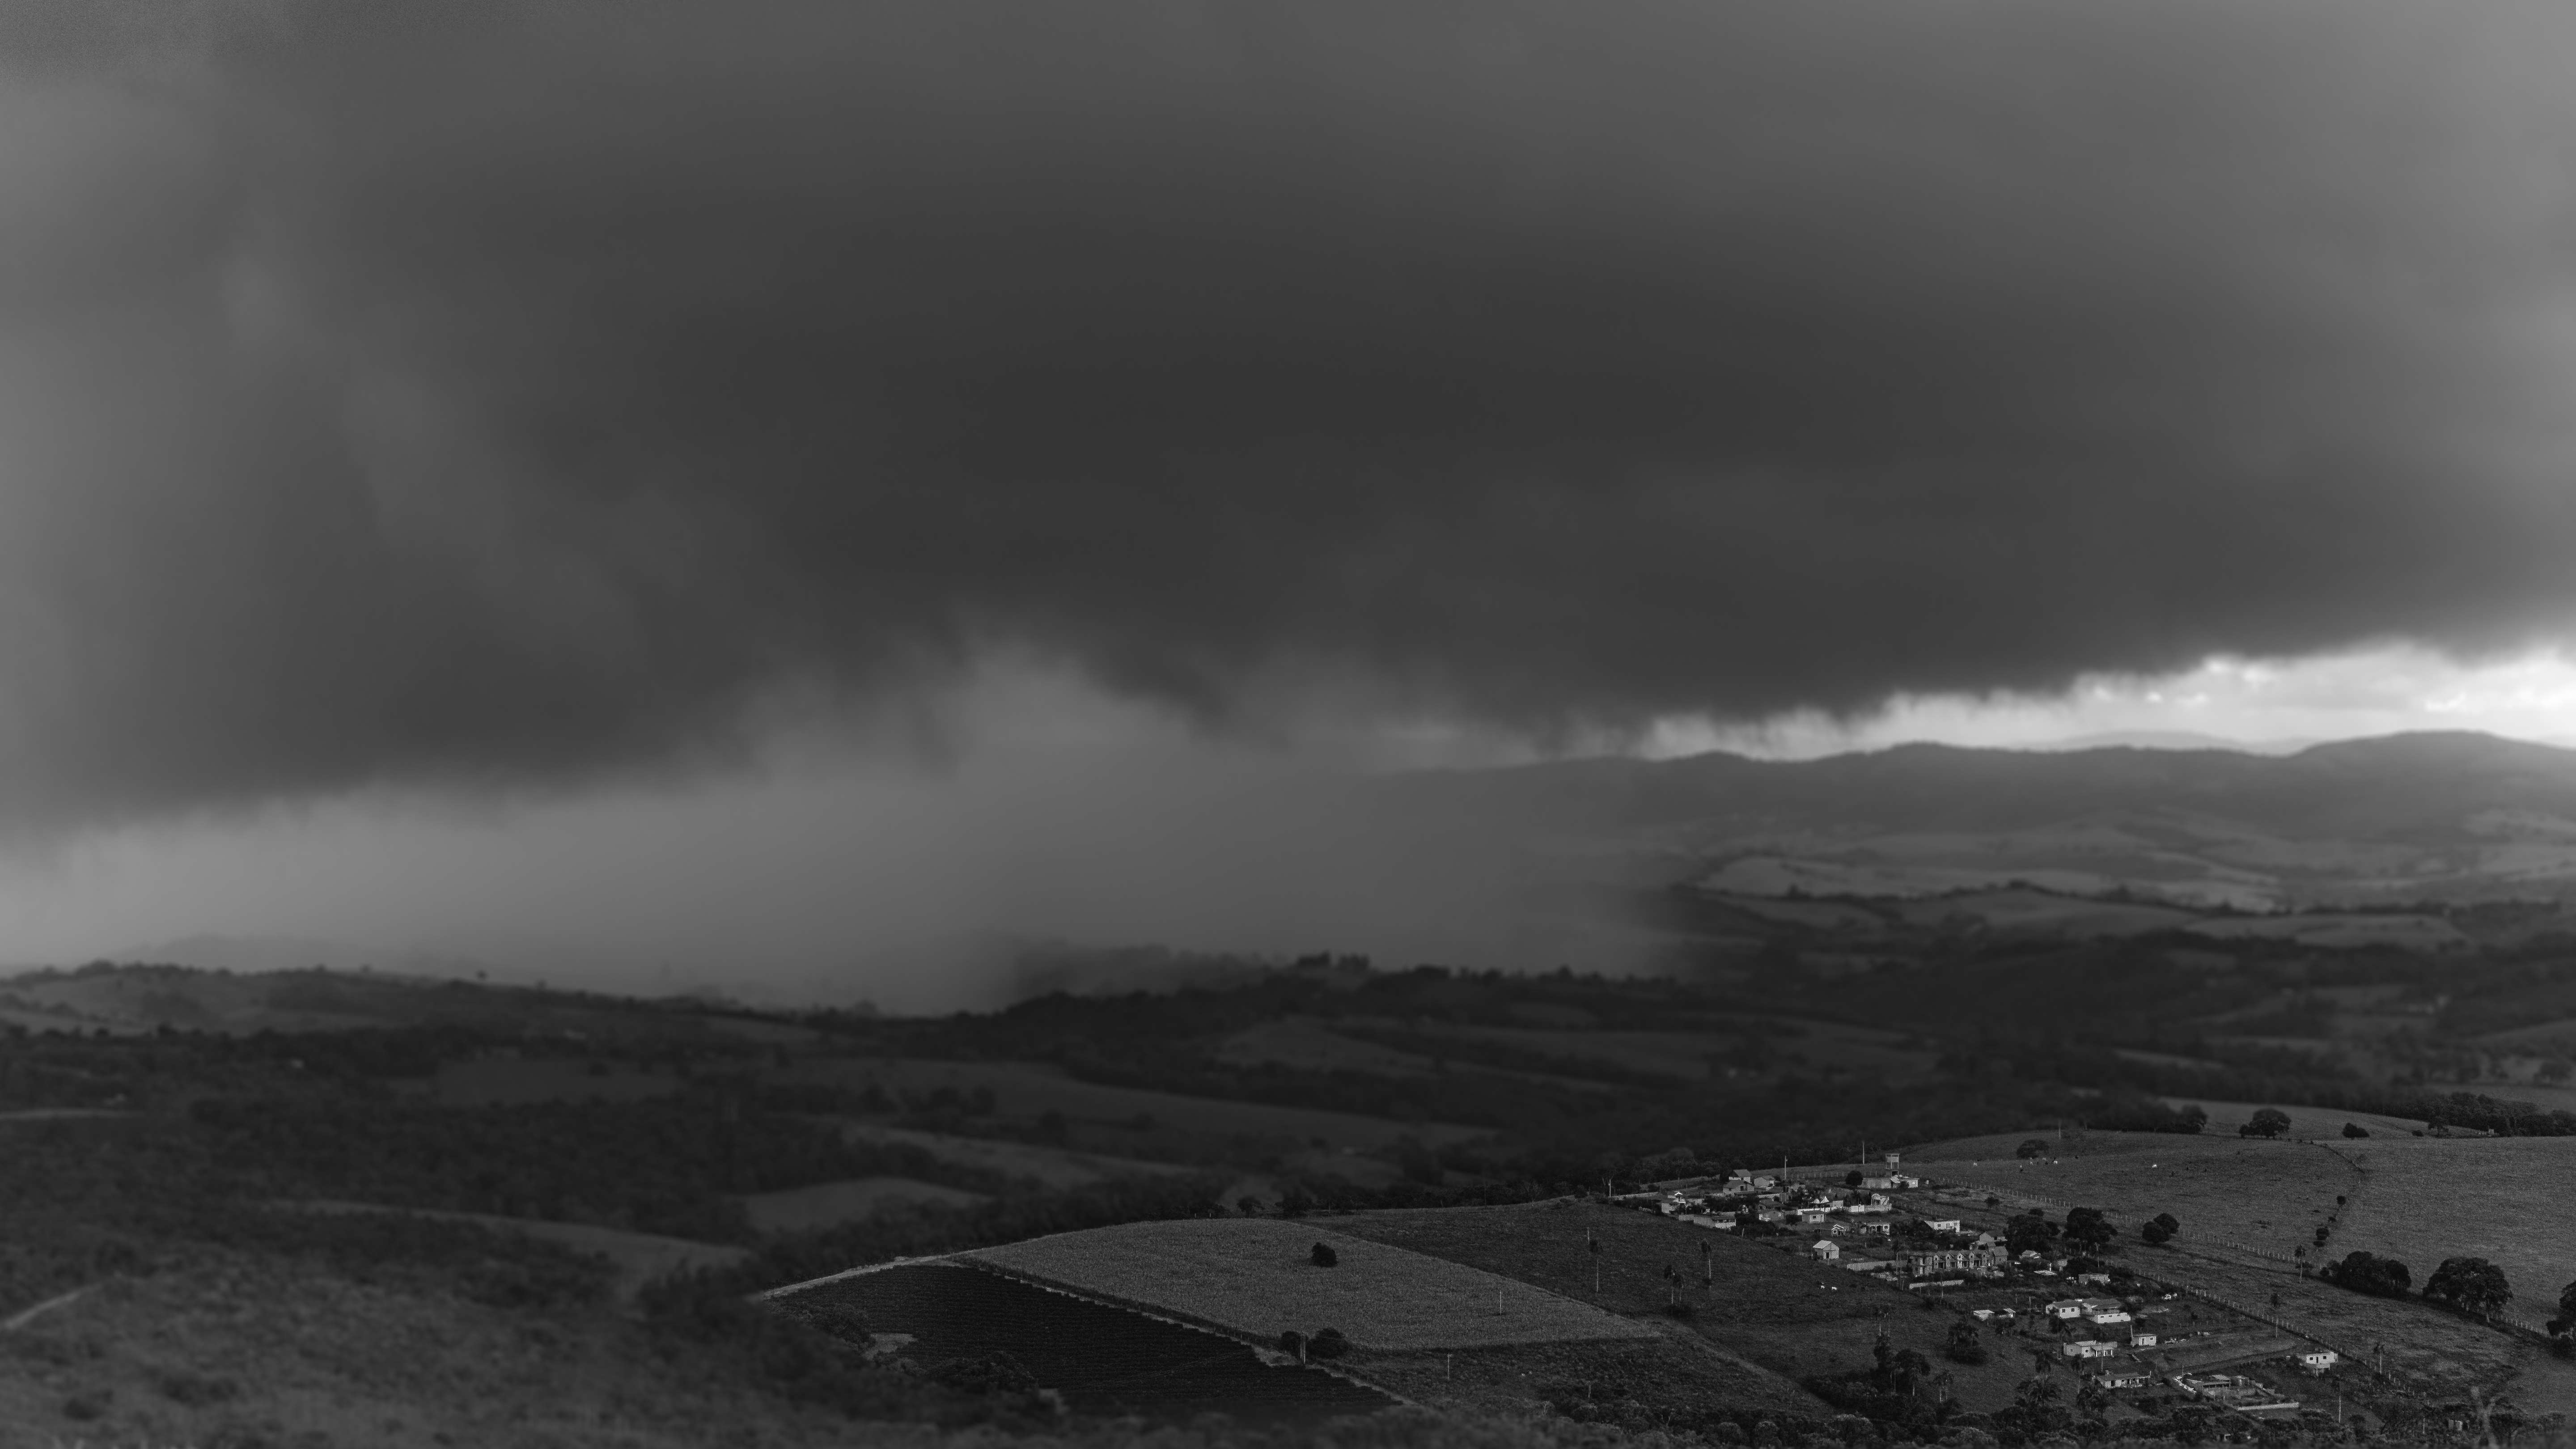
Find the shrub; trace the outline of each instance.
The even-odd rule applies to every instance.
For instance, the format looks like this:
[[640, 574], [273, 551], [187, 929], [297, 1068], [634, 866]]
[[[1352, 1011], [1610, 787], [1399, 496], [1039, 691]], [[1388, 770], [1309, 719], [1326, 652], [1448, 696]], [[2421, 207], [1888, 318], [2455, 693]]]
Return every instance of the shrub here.
[[2349, 1121], [2342, 1126], [2341, 1134], [2348, 1139], [2360, 1139], [2367, 1138], [2371, 1135], [2367, 1130]]
[[1310, 1260], [1314, 1266], [1325, 1268], [1335, 1267], [1338, 1263], [1338, 1255], [1332, 1247], [1319, 1241], [1313, 1244], [1310, 1253]]
[[1310, 1356], [1319, 1359], [1332, 1359], [1341, 1357], [1348, 1351], [1349, 1342], [1337, 1328], [1327, 1327], [1317, 1331], [1308, 1341], [1307, 1346]]
[[2033, 1159], [2046, 1156], [2048, 1151], [2047, 1143], [2041, 1139], [2034, 1138], [2023, 1141], [2016, 1149], [2016, 1158]]

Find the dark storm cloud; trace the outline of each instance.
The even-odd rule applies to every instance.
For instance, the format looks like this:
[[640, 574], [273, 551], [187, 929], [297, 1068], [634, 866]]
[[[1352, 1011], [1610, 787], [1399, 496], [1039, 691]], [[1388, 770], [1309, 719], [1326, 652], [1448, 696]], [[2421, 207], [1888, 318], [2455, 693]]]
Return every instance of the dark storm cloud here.
[[0, 795], [22, 820], [95, 817], [321, 791], [379, 779], [507, 782], [649, 766], [725, 740], [745, 709], [781, 689], [899, 694], [1001, 645], [1068, 657], [1114, 686], [1232, 719], [1263, 693], [1323, 679], [1518, 727], [1869, 704], [1899, 690], [2046, 688], [2086, 669], [2162, 669], [2220, 650], [2283, 654], [2394, 635], [2474, 648], [2564, 626], [2576, 608], [2566, 403], [2576, 391], [2576, 256], [2559, 58], [2576, 35], [2548, 8], [2426, 11], [2355, 5], [1321, 6], [939, 4], [401, 6], [22, 9], [0, 47]]

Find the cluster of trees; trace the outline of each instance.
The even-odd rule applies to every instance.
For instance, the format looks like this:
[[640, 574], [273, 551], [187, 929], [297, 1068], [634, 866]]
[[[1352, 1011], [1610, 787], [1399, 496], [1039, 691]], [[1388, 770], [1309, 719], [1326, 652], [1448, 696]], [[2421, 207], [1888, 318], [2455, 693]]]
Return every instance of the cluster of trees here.
[[2404, 1297], [2412, 1290], [2412, 1272], [2402, 1261], [2378, 1256], [2366, 1251], [2357, 1250], [2346, 1254], [2344, 1258], [2319, 1270], [2318, 1276], [2329, 1282], [2356, 1292], [2385, 1297]]
[[[2457, 1256], [2444, 1259], [2422, 1285], [2420, 1296], [2426, 1300], [2481, 1319], [2490, 1318], [2510, 1304], [2514, 1294], [2502, 1269], [2488, 1260], [2473, 1256]], [[2383, 1297], [2407, 1297], [2412, 1285], [2412, 1272], [2402, 1261], [2356, 1250], [2319, 1271], [2320, 1278], [2352, 1291]], [[2576, 1298], [2562, 1294], [2562, 1310], [2576, 1310]], [[2576, 1295], [2576, 1284], [2571, 1284], [2569, 1292]]]

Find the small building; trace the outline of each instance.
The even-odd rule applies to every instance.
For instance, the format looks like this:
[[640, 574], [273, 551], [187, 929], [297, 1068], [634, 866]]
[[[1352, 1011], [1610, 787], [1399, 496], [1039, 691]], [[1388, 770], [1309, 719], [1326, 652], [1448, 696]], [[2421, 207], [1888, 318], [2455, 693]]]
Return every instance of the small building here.
[[1811, 1252], [1819, 1262], [1837, 1262], [1841, 1257], [1840, 1245], [1827, 1238], [1818, 1240], [1811, 1245]]
[[1963, 1247], [1925, 1250], [1908, 1253], [1907, 1258], [1909, 1272], [1917, 1278], [1963, 1274], [1982, 1276], [1998, 1275], [2004, 1271], [2005, 1261], [2000, 1250]]
[[2107, 1340], [2075, 1340], [2062, 1345], [2062, 1351], [2066, 1357], [2077, 1359], [2110, 1358], [2116, 1351], [2116, 1345]]
[[1957, 1233], [1963, 1231], [1963, 1220], [1956, 1218], [1925, 1219], [1922, 1224], [1925, 1229], [1935, 1233]]
[[2071, 1320], [2081, 1317], [2085, 1311], [2084, 1301], [2080, 1299], [2054, 1300], [2046, 1305], [2046, 1310], [2052, 1317], [2063, 1320]]
[[2132, 1348], [2141, 1349], [2157, 1347], [2159, 1341], [2158, 1334], [2152, 1331], [2141, 1331], [2133, 1334], [2130, 1341]]
[[2092, 1311], [2085, 1314], [2086, 1320], [2098, 1326], [2109, 1326], [2131, 1323], [2133, 1319], [2131, 1314], [2121, 1308], [2107, 1311]]
[[2131, 1369], [2114, 1369], [2105, 1371], [2095, 1377], [2094, 1382], [2105, 1390], [2128, 1390], [2148, 1387], [2152, 1381], [2151, 1376], [2143, 1371]]
[[2300, 1352], [2296, 1357], [2302, 1369], [2311, 1373], [2322, 1373], [2334, 1367], [2339, 1361], [2339, 1353], [2330, 1349], [2317, 1348]]

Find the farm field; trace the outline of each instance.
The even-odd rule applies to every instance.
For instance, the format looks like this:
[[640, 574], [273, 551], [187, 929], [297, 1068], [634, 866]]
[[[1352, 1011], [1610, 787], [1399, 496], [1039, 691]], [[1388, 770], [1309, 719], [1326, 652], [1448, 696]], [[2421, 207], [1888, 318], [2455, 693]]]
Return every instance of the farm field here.
[[[1985, 1209], [1978, 1191], [1942, 1195], [1972, 1226], [1998, 1230], [2008, 1214], [2035, 1203], [2059, 1219], [2067, 1205], [2102, 1206], [2122, 1230], [2119, 1259], [2141, 1274], [2262, 1314], [2352, 1356], [2384, 1350], [2391, 1373], [2427, 1389], [2458, 1383], [2500, 1384], [2523, 1370], [2555, 1385], [2550, 1370], [2530, 1370], [2536, 1346], [2417, 1301], [2371, 1298], [2298, 1276], [2288, 1249], [2311, 1238], [2340, 1191], [2350, 1200], [2325, 1252], [2332, 1257], [2362, 1246], [2384, 1252], [2354, 1230], [2380, 1186], [2377, 1170], [2383, 1154], [2401, 1151], [2379, 1138], [2338, 1146], [2362, 1165], [2344, 1168], [2336, 1154], [2312, 1145], [2142, 1134], [2088, 1134], [2085, 1157], [2031, 1163], [1989, 1162], [1984, 1179], [2003, 1200], [1999, 1209]], [[2424, 1214], [2403, 1257], [2421, 1276], [2445, 1254], [2479, 1251], [2469, 1245], [2428, 1250], [2425, 1238], [2459, 1215], [2447, 1199], [2427, 1192], [2397, 1210]], [[2439, 1158], [2437, 1150], [2566, 1144], [2564, 1139], [2441, 1140], [2404, 1138], [2405, 1148], [2456, 1171], [2463, 1158]], [[2134, 1240], [2135, 1225], [2157, 1211], [2170, 1211], [2184, 1224], [2182, 1233], [2169, 1248], [2150, 1248]], [[2494, 1197], [2500, 1211], [2530, 1186], [2507, 1176]], [[1956, 1163], [1934, 1163], [1942, 1180], [1979, 1178]], [[1953, 1147], [1966, 1151], [1996, 1139], [1973, 1139]], [[2211, 1308], [2178, 1304], [2185, 1318]]]
[[965, 1206], [988, 1201], [984, 1194], [898, 1177], [872, 1177], [837, 1181], [744, 1196], [739, 1199], [752, 1227], [765, 1233], [800, 1232], [866, 1217], [888, 1202], [907, 1201]]
[[[2160, 1212], [2172, 1213], [2184, 1225], [2178, 1245], [2190, 1250], [2208, 1247], [2275, 1257], [2286, 1264], [2334, 1209], [2336, 1196], [2354, 1194], [2363, 1179], [2346, 1155], [2305, 1142], [2168, 1134], [2086, 1133], [2077, 1156], [2020, 1160], [2011, 1157], [2010, 1134], [1907, 1155], [1937, 1169], [1937, 1181], [1961, 1183], [2002, 1198], [2007, 1211], [2037, 1204], [2056, 1219], [2073, 1206], [2102, 1207], [2126, 1240], [2134, 1237], [2140, 1223]], [[1962, 1161], [1946, 1157], [1946, 1151], [1985, 1150], [1990, 1144], [1999, 1156]]]
[[643, 1100], [675, 1094], [685, 1085], [685, 1078], [673, 1073], [622, 1064], [603, 1064], [596, 1072], [583, 1059], [484, 1055], [443, 1063], [431, 1077], [399, 1083], [397, 1088], [427, 1097], [442, 1107], [471, 1107], [552, 1102], [603, 1101], [614, 1102]]
[[1819, 1413], [1820, 1402], [1802, 1386], [1719, 1348], [1679, 1324], [1663, 1323], [1656, 1339], [1508, 1346], [1449, 1353], [1384, 1354], [1356, 1350], [1350, 1362], [1366, 1379], [1438, 1411], [1477, 1410], [1526, 1413], [1533, 1400], [1562, 1406], [1590, 1403], [1616, 1414], [1622, 1403], [1649, 1406], [1649, 1412], [1674, 1415], [1753, 1409], [1811, 1415]]
[[877, 1335], [906, 1335], [901, 1354], [922, 1366], [1005, 1351], [1027, 1367], [1040, 1384], [1059, 1391], [1077, 1411], [1099, 1415], [1135, 1414], [1171, 1423], [1213, 1410], [1251, 1421], [1306, 1421], [1388, 1407], [1390, 1396], [1319, 1369], [1269, 1361], [1237, 1340], [1026, 1283], [1009, 1276], [954, 1262], [905, 1264], [841, 1276], [781, 1291], [769, 1301], [793, 1313], [857, 1308]]
[[1272, 1064], [1310, 1071], [1356, 1071], [1380, 1076], [1427, 1077], [1443, 1071], [1513, 1078], [1579, 1091], [1609, 1091], [1609, 1085], [1597, 1081], [1458, 1060], [1439, 1061], [1427, 1055], [1344, 1034], [1303, 1018], [1259, 1023], [1227, 1038], [1214, 1053], [1218, 1060], [1237, 1065]]
[[[1687, 1278], [1681, 1296], [1694, 1310], [1687, 1329], [1730, 1357], [1793, 1384], [1804, 1376], [1867, 1367], [1875, 1333], [1883, 1323], [1896, 1347], [1915, 1348], [1954, 1374], [1957, 1397], [1980, 1411], [2007, 1403], [2028, 1365], [1999, 1334], [1989, 1363], [1975, 1367], [1946, 1363], [1939, 1350], [1954, 1316], [1931, 1301], [1858, 1274], [1822, 1267], [1799, 1254], [1642, 1212], [1560, 1200], [1523, 1206], [1358, 1213], [1329, 1220], [1336, 1231], [1412, 1249], [1589, 1300], [1614, 1313], [1659, 1321], [1668, 1296], [1662, 1269], [1669, 1263]], [[1701, 1249], [1707, 1249], [1715, 1287], [1700, 1286]], [[1597, 1256], [1585, 1250], [1587, 1231], [1603, 1245]], [[1810, 1395], [1808, 1412], [1828, 1412]]]
[[[1513, 1344], [1652, 1337], [1654, 1330], [1565, 1297], [1451, 1262], [1298, 1222], [1275, 1219], [1197, 1219], [1134, 1224], [1052, 1236], [963, 1254], [959, 1257], [1034, 1281], [1198, 1321], [1267, 1340], [1287, 1330], [1339, 1329], [1355, 1346], [1385, 1351], [1439, 1350]], [[1317, 1242], [1329, 1246], [1341, 1259], [1335, 1267], [1317, 1267], [1308, 1257]]]
[[279, 1205], [312, 1212], [388, 1212], [449, 1221], [468, 1222], [550, 1241], [607, 1258], [616, 1270], [615, 1291], [626, 1299], [651, 1280], [676, 1272], [729, 1265], [748, 1255], [745, 1248], [578, 1223], [455, 1211], [405, 1208], [334, 1200], [309, 1200]]
[[1442, 1123], [1408, 1124], [1350, 1113], [1192, 1096], [1083, 1082], [1051, 1066], [1019, 1062], [945, 1061], [912, 1058], [830, 1059], [801, 1061], [768, 1074], [781, 1083], [816, 1082], [862, 1089], [872, 1081], [891, 1091], [929, 1092], [946, 1085], [965, 1093], [979, 1087], [991, 1090], [1002, 1113], [1031, 1120], [1052, 1109], [1078, 1121], [1125, 1122], [1142, 1116], [1196, 1134], [1322, 1140], [1334, 1147], [1383, 1148], [1408, 1135], [1434, 1146], [1490, 1135], [1487, 1129]]
[[[536, 1315], [358, 1282], [292, 1260], [213, 1254], [154, 1274], [115, 1277], [9, 1335], [0, 1359], [0, 1444], [12, 1449], [118, 1445], [363, 1446], [367, 1449], [540, 1449], [695, 1449], [718, 1443], [761, 1449], [847, 1449], [870, 1444], [920, 1446], [905, 1428], [863, 1429], [834, 1414], [778, 1404], [636, 1350], [617, 1317], [597, 1311]], [[75, 1420], [64, 1410], [85, 1399], [95, 1416]]]
[[1593, 1060], [1682, 1078], [1705, 1079], [1712, 1074], [1711, 1056], [1742, 1051], [1749, 1033], [1775, 1028], [1797, 1033], [1763, 1037], [1782, 1058], [1802, 1060], [1810, 1066], [1884, 1075], [1892, 1081], [1928, 1076], [1936, 1054], [1897, 1046], [1903, 1034], [1869, 1027], [1802, 1019], [1747, 1017], [1741, 1027], [1675, 1031], [1642, 1031], [1599, 1029], [1549, 1029], [1472, 1025], [1444, 1027], [1447, 1032], [1564, 1057]]
[[856, 1119], [837, 1119], [846, 1141], [918, 1146], [943, 1162], [1000, 1172], [1009, 1176], [1034, 1178], [1049, 1188], [1076, 1187], [1114, 1177], [1187, 1173], [1190, 1169], [1177, 1165], [1007, 1141], [907, 1129]]
[[2328, 1249], [2335, 1258], [2355, 1249], [2398, 1258], [2410, 1265], [2419, 1284], [2445, 1256], [2487, 1257], [2503, 1269], [2516, 1295], [2505, 1316], [2535, 1328], [2555, 1314], [2558, 1292], [2576, 1278], [2576, 1215], [2563, 1209], [2563, 1197], [2576, 1183], [2576, 1138], [2435, 1139], [2408, 1138], [2356, 1144], [2365, 1176]]

